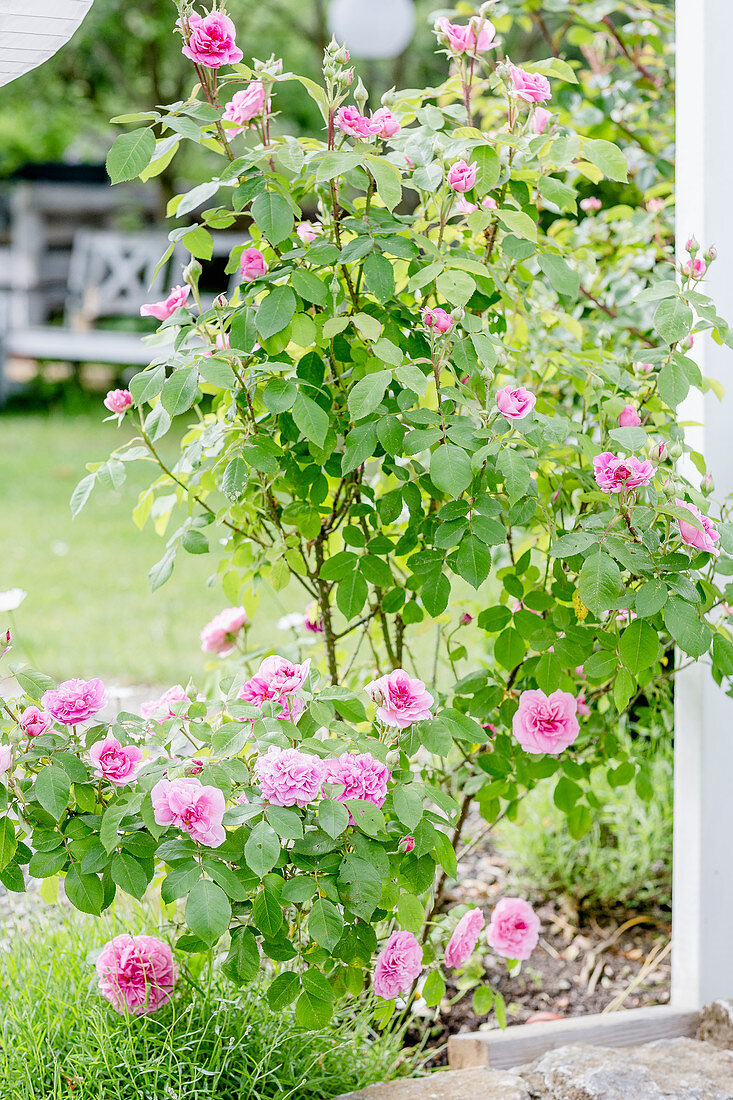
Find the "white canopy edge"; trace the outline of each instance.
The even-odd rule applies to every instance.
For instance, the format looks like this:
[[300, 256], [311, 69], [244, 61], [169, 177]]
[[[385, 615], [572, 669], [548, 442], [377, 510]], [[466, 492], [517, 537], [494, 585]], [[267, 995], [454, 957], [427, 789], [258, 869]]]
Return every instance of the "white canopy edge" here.
[[[30, 4], [23, 4], [18, 0], [0, 0], [0, 86], [5, 85], [42, 64], [51, 57], [72, 37], [91, 7], [93, 0], [31, 0]], [[32, 15], [28, 10], [29, 6], [33, 8]]]

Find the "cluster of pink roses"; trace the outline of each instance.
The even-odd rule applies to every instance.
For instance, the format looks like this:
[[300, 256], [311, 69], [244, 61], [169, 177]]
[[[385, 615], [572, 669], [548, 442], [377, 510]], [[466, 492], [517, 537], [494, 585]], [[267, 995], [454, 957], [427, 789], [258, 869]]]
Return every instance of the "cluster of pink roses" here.
[[436, 22], [435, 29], [439, 39], [444, 40], [450, 51], [455, 57], [467, 54], [472, 56], [496, 48], [499, 44], [495, 37], [495, 27], [489, 20], [474, 16], [467, 25], [452, 24], [446, 16]]
[[361, 114], [355, 106], [342, 106], [337, 112], [335, 118], [335, 124], [344, 133], [358, 140], [364, 140], [376, 136], [386, 140], [395, 136], [401, 129], [401, 125], [389, 108], [383, 107], [374, 112], [370, 117]]
[[282, 807], [296, 806], [303, 808], [323, 794], [324, 784], [334, 789], [327, 793], [337, 801], [344, 802], [353, 798], [363, 800], [381, 808], [387, 796], [387, 785], [391, 777], [389, 769], [369, 753], [357, 754], [345, 752], [338, 757], [323, 759], [293, 748], [281, 749], [273, 746], [256, 761], [254, 768], [255, 777], [264, 799], [271, 804]]
[[302, 712], [305, 704], [293, 694], [303, 686], [310, 670], [310, 658], [300, 664], [294, 663], [279, 655], [273, 655], [263, 660], [256, 674], [242, 686], [238, 697], [255, 706], [261, 707], [267, 702], [273, 702], [282, 706], [280, 717], [287, 720], [296, 721]]

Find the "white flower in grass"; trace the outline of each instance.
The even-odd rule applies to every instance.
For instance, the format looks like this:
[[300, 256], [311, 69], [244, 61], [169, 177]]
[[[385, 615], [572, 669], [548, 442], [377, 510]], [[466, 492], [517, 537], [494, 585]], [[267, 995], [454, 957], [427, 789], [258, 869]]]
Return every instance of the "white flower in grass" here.
[[0, 592], [0, 612], [10, 612], [16, 610], [21, 604], [27, 596], [27, 592], [19, 588], [14, 588]]

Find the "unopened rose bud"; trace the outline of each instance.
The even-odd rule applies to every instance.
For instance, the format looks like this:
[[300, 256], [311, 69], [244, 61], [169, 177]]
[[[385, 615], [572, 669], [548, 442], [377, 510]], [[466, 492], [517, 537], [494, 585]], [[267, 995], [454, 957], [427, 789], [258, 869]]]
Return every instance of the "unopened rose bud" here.
[[695, 237], [691, 235], [688, 239], [685, 246], [687, 252], [694, 256], [698, 252], [700, 247], [699, 243]]
[[409, 834], [401, 838], [398, 847], [399, 850], [405, 853], [409, 853], [415, 848], [415, 838]]
[[335, 66], [329, 61], [323, 66], [323, 71], [324, 75], [327, 79], [331, 79], [335, 78], [337, 74], [337, 70]]
[[215, 308], [223, 310], [227, 309], [229, 306], [229, 299], [226, 295], [222, 293], [216, 297], [213, 304]]
[[445, 151], [445, 147], [441, 141], [437, 138], [433, 141], [432, 150], [434, 154], [437, 159], [441, 159], [444, 155]]
[[683, 451], [681, 446], [679, 443], [675, 442], [668, 447], [668, 455], [671, 460], [674, 461], [678, 460], [682, 455]]
[[345, 69], [340, 72], [337, 78], [338, 87], [345, 88], [351, 86], [354, 80], [355, 72], [353, 68]]
[[381, 98], [381, 104], [390, 109], [393, 107], [396, 99], [395, 92], [395, 88], [394, 86], [384, 93]]
[[341, 48], [341, 46], [332, 34], [332, 39], [328, 44], [325, 49], [325, 54], [330, 56], [334, 58]]
[[700, 490], [704, 495], [709, 496], [714, 491], [715, 487], [714, 478], [713, 480], [712, 474], [708, 473], [701, 481]]
[[657, 449], [657, 458], [660, 462], [667, 457], [667, 446], [665, 442], [659, 442]]
[[704, 259], [709, 263], [713, 262], [717, 257], [717, 250], [714, 246], [710, 246], [708, 250], [705, 251], [704, 255]]
[[387, 765], [391, 768], [395, 768], [399, 764], [400, 758], [400, 751], [397, 749], [393, 749], [388, 752], [386, 759]]
[[0, 634], [0, 657], [4, 656], [9, 651], [12, 646], [11, 630], [7, 629], [4, 634]]
[[662, 492], [665, 498], [669, 501], [674, 500], [678, 494], [675, 485], [671, 480], [667, 480], [663, 485]]
[[199, 280], [203, 270], [200, 262], [193, 257], [189, 264], [183, 269], [183, 278], [185, 283], [195, 289], [198, 285]]
[[483, 380], [487, 386], [491, 384], [494, 380], [495, 375], [492, 369], [488, 366], [482, 368], [481, 372], [481, 376]]
[[360, 77], [353, 93], [353, 97], [356, 104], [362, 114], [364, 113], [369, 96], [367, 91]]
[[347, 65], [351, 57], [348, 50], [343, 44], [334, 56], [334, 61], [340, 65]]
[[185, 775], [190, 777], [198, 775], [203, 770], [204, 764], [204, 760], [201, 758], [192, 758], [191, 762], [184, 768]]
[[694, 338], [693, 334], [689, 334], [685, 339], [682, 346], [687, 349], [691, 349], [694, 345]]
[[462, 615], [460, 621], [461, 625], [469, 625], [473, 620], [473, 616], [467, 612]]

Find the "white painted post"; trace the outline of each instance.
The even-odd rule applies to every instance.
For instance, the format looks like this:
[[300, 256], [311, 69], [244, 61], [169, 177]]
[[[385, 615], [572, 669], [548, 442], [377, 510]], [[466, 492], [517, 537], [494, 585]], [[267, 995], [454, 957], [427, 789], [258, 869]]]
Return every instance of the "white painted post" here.
[[[717, 687], [705, 666], [699, 664], [681, 673], [676, 687], [672, 1002], [677, 1006], [700, 1006], [716, 998], [733, 998], [733, 702]], [[730, 112], [730, 44], [733, 37], [733, 0], [677, 0], [677, 238], [680, 257], [686, 240], [693, 233], [705, 248], [714, 243], [719, 254], [706, 285], [724, 318], [733, 321], [733, 216], [731, 210], [731, 181], [733, 177], [733, 136]], [[716, 497], [723, 498], [733, 490], [733, 351], [698, 335], [693, 353], [704, 375], [718, 378], [728, 391], [722, 403], [712, 394], [695, 394], [680, 409], [681, 420], [696, 422], [688, 429], [691, 442], [704, 453], [716, 484]]]

